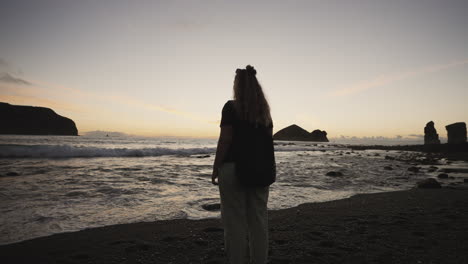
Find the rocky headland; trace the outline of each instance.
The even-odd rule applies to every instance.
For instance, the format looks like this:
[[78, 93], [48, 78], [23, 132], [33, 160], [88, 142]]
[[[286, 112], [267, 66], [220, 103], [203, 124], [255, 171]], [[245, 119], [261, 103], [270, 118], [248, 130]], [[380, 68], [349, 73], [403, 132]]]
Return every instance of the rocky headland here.
[[280, 130], [273, 135], [273, 139], [276, 140], [299, 141], [306, 141], [325, 142], [329, 142], [326, 131], [322, 131], [317, 129], [309, 133], [309, 132], [297, 125], [293, 124], [293, 125], [287, 127]]
[[6, 103], [0, 103], [0, 134], [34, 135], [78, 135], [78, 131], [74, 121], [68, 118], [59, 115], [49, 108], [28, 106], [13, 105]]

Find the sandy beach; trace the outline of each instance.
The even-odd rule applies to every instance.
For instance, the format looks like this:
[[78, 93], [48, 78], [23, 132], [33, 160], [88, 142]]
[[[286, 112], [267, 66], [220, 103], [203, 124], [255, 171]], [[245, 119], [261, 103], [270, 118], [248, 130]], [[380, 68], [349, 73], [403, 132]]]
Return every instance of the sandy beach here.
[[[357, 195], [350, 198], [328, 202], [303, 204], [297, 207], [282, 210], [270, 211], [270, 263], [468, 263], [468, 190], [462, 186], [455, 188], [429, 189], [413, 189], [405, 191]], [[172, 220], [110, 226], [54, 235], [8, 245], [0, 246], [0, 263], [225, 263], [223, 248], [223, 230], [219, 219], [202, 220]]]

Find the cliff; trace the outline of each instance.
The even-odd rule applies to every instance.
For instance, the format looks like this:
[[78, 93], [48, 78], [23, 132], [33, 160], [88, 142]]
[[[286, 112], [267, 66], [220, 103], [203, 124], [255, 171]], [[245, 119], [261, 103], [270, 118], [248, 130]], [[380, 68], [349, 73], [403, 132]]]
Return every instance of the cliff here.
[[323, 142], [327, 142], [330, 140], [328, 140], [326, 131], [316, 130], [315, 130], [310, 133], [302, 128], [294, 124], [292, 125], [282, 129], [273, 135], [274, 140], [278, 140], [299, 141], [310, 141]]
[[0, 103], [0, 134], [10, 134], [33, 135], [79, 135], [74, 121], [68, 118], [56, 114], [52, 109], [41, 107], [11, 105], [7, 103]]

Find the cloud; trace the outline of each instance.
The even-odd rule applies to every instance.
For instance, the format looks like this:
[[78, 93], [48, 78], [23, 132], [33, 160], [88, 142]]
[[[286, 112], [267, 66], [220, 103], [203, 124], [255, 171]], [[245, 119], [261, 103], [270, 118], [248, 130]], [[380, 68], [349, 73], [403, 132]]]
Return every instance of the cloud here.
[[22, 74], [22, 70], [19, 68], [18, 68], [6, 60], [2, 58], [0, 58], [0, 74], [5, 73], [11, 73], [18, 74]]
[[0, 70], [3, 70], [1, 71], [8, 69], [10, 67], [8, 62], [5, 60], [1, 58], [0, 59]]
[[150, 104], [144, 102], [127, 96], [112, 95], [114, 96], [106, 96], [106, 98], [110, 98], [115, 101], [129, 105], [134, 106], [140, 107], [148, 110], [155, 111], [163, 112], [172, 114], [186, 118], [196, 121], [204, 123], [213, 124], [220, 124], [217, 122], [212, 121], [214, 120], [209, 120], [192, 113], [184, 111], [163, 106], [160, 105]]
[[442, 71], [443, 70], [468, 64], [468, 59], [466, 60], [457, 61], [444, 64], [436, 64], [397, 73], [389, 74], [378, 76], [373, 79], [362, 81], [344, 88], [334, 91], [329, 95], [334, 96], [345, 96], [350, 95], [371, 89], [387, 85], [392, 83], [410, 78], [419, 75]]
[[11, 104], [22, 105], [40, 106], [43, 107], [51, 108], [56, 111], [57, 109], [62, 110], [77, 112], [84, 112], [83, 108], [82, 108], [77, 105], [66, 102], [61, 102], [44, 98], [34, 96], [18, 95], [4, 95], [0, 94], [0, 102], [6, 102]]
[[31, 83], [25, 80], [18, 78], [17, 78], [6, 72], [2, 72], [1, 74], [0, 72], [0, 82], [10, 83], [22, 85], [30, 85]]
[[5, 92], [9, 92], [19, 96], [18, 92], [23, 91], [20, 96], [27, 97], [37, 96], [36, 98], [45, 96], [39, 90], [45, 90], [49, 91], [54, 90], [54, 94], [60, 93], [66, 97], [72, 96], [75, 100], [79, 97], [87, 99], [94, 98], [108, 102], [109, 100], [126, 105], [141, 108], [152, 111], [157, 111], [171, 114], [196, 121], [203, 123], [214, 124], [220, 124], [213, 119], [208, 119], [193, 113], [156, 104], [150, 104], [127, 95], [104, 95], [99, 93], [72, 88], [59, 85], [38, 80], [33, 80], [30, 82], [34, 83], [34, 87], [27, 88], [23, 86], [21, 90], [17, 89], [19, 87], [1, 87]]
[[420, 134], [410, 134], [407, 136], [411, 137], [416, 138], [424, 138], [424, 135]]

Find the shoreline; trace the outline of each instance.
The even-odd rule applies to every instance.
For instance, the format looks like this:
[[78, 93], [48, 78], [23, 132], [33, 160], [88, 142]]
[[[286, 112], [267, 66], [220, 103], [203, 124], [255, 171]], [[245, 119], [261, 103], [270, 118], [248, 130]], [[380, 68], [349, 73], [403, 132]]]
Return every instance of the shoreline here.
[[398, 151], [410, 151], [419, 152], [431, 155], [435, 158], [441, 159], [442, 158], [446, 158], [450, 160], [468, 161], [468, 143], [462, 144], [449, 144], [445, 143], [443, 144], [423, 145], [419, 144], [413, 145], [355, 145], [349, 145], [348, 147], [353, 150], [383, 150], [387, 151], [391, 150]]
[[[468, 262], [468, 231], [468, 189], [443, 188], [441, 189], [413, 189], [409, 190], [356, 195], [344, 199], [318, 203], [308, 203], [286, 209], [269, 211], [270, 239], [270, 263], [419, 263], [464, 263]], [[214, 263], [225, 263], [223, 248], [223, 231], [220, 219], [209, 219], [197, 220], [178, 219], [161, 221], [114, 225], [52, 235], [0, 246], [0, 263]]]

